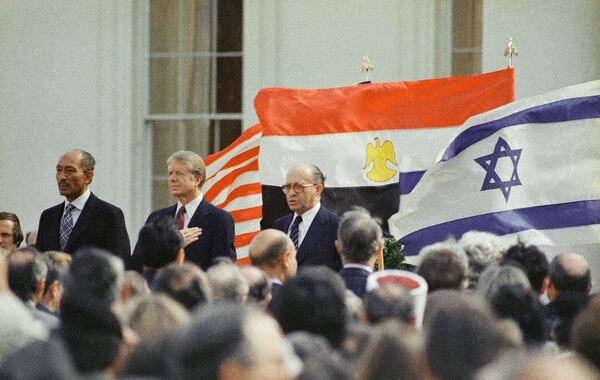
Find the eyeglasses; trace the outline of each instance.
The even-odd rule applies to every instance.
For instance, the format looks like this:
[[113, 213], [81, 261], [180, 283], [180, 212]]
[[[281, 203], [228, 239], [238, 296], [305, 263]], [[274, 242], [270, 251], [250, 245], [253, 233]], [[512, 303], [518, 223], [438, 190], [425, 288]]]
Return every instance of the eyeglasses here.
[[285, 193], [289, 193], [292, 189], [297, 193], [302, 193], [306, 187], [313, 186], [317, 185], [315, 184], [303, 184], [296, 183], [292, 184], [286, 184], [281, 186], [282, 191]]

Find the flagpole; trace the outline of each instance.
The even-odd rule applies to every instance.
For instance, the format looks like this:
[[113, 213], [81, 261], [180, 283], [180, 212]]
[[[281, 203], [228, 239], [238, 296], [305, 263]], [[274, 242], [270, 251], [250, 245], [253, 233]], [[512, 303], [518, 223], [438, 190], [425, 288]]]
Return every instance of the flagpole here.
[[365, 52], [365, 54], [363, 54], [362, 62], [360, 66], [360, 71], [364, 73], [365, 75], [365, 81], [360, 84], [371, 83], [370, 76], [370, 72], [372, 72], [375, 68], [373, 64], [371, 62], [368, 57]]
[[509, 37], [509, 41], [507, 42], [507, 46], [504, 51], [504, 56], [508, 58], [508, 67], [513, 67], [512, 58], [516, 56], [518, 56], [518, 50], [514, 47], [512, 37], [513, 36]]

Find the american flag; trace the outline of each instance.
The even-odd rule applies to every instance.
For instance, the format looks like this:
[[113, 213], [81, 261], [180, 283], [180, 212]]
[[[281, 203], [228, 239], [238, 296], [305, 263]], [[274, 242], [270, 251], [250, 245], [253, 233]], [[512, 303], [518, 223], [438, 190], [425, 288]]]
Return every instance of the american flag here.
[[213, 204], [229, 212], [234, 219], [235, 227], [235, 244], [238, 264], [249, 264], [248, 249], [251, 240], [260, 230], [260, 222], [262, 218], [262, 203], [261, 186], [258, 169], [258, 159], [262, 126], [258, 124], [247, 129], [244, 133], [225, 149], [204, 158], [207, 171], [207, 179], [203, 187], [204, 197]]

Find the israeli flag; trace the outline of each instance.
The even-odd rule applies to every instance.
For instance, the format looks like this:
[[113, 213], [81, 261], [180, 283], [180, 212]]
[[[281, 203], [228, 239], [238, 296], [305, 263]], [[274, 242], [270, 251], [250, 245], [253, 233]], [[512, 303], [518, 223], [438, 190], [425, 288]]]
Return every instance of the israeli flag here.
[[597, 244], [600, 240], [600, 80], [565, 88], [546, 94], [514, 102], [471, 118], [462, 127], [434, 166], [426, 172], [411, 194], [401, 196], [399, 212], [389, 219], [390, 231], [404, 246], [406, 255], [416, 255], [422, 247], [452, 237], [459, 239], [463, 233], [472, 230], [486, 231], [507, 237], [520, 236], [523, 240], [537, 244]]

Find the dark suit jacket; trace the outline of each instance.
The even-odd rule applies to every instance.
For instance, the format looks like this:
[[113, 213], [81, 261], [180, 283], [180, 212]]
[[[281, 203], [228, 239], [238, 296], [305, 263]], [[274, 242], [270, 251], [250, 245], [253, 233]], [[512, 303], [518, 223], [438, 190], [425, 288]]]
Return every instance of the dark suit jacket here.
[[346, 285], [347, 289], [355, 293], [358, 297], [362, 298], [366, 292], [366, 287], [367, 279], [371, 272], [361, 268], [351, 268], [343, 268], [339, 273], [343, 279]]
[[[296, 258], [298, 263], [298, 267], [323, 265], [327, 266], [336, 272], [340, 270], [342, 266], [340, 257], [335, 247], [335, 243], [339, 221], [338, 216], [321, 205], [320, 209], [315, 217], [298, 249]], [[292, 213], [278, 219], [273, 223], [273, 228], [282, 231], [287, 234], [294, 214]]]
[[279, 302], [279, 297], [282, 286], [281, 284], [272, 282], [272, 287], [271, 291], [272, 297], [271, 301], [267, 307], [267, 309], [270, 313], [274, 313], [276, 303]]
[[[97, 198], [92, 192], [74, 227], [64, 251], [72, 254], [78, 249], [85, 246], [93, 246], [105, 249], [127, 260], [130, 254], [130, 242], [127, 232], [123, 213], [121, 209]], [[61, 219], [64, 209], [64, 202], [44, 211], [41, 216], [37, 235], [36, 248], [42, 252], [50, 250], [60, 250], [59, 233]]]
[[[202, 234], [197, 241], [193, 242], [185, 248], [185, 260], [192, 262], [199, 266], [204, 270], [208, 269], [212, 265], [215, 258], [222, 256], [229, 257], [235, 264], [236, 258], [236, 254], [234, 244], [235, 234], [233, 218], [227, 211], [217, 208], [203, 198], [201, 202], [189, 222], [188, 227], [198, 227], [202, 229]], [[147, 223], [154, 218], [167, 216], [174, 218], [176, 213], [177, 203], [169, 207], [157, 210], [151, 213], [146, 222]], [[137, 247], [134, 251], [134, 255], [138, 256]]]

